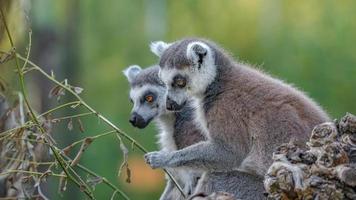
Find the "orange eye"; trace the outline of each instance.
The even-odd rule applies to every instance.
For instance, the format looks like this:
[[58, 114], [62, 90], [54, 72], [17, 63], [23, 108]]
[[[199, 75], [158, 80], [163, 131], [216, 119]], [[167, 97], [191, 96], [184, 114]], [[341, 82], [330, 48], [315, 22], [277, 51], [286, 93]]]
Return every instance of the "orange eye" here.
[[150, 103], [154, 101], [152, 100], [154, 99], [152, 95], [147, 95], [146, 97], [145, 95], [145, 100]]

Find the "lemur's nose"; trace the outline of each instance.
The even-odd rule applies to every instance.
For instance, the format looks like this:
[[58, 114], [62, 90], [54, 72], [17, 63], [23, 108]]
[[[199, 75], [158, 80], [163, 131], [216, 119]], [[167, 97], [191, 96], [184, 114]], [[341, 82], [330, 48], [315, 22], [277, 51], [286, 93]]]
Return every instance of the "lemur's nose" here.
[[142, 116], [135, 112], [133, 112], [129, 120], [130, 123], [135, 127], [140, 128], [144, 128], [147, 124], [147, 123], [143, 118]]
[[130, 118], [129, 121], [132, 125], [135, 125], [137, 118], [135, 113], [133, 113]]
[[173, 100], [168, 97], [167, 96], [166, 103], [166, 109], [169, 110], [173, 111], [181, 109], [180, 108], [180, 106]]

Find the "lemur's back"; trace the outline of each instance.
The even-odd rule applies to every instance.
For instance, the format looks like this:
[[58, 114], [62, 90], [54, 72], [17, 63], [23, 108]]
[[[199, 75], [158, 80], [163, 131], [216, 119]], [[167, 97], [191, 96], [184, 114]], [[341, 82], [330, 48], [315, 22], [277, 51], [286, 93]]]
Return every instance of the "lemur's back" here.
[[241, 153], [240, 158], [244, 159], [240, 169], [262, 175], [271, 163], [271, 158], [274, 148], [283, 143], [293, 141], [302, 144], [307, 140], [309, 134], [314, 126], [323, 122], [330, 120], [326, 113], [313, 101], [301, 92], [282, 82], [254, 69], [238, 64], [234, 66], [227, 67], [221, 70], [217, 78], [220, 80], [215, 87], [219, 88], [208, 98], [204, 101], [213, 103], [205, 103], [204, 107], [206, 114], [207, 126], [216, 138], [223, 138], [230, 143], [234, 149]]

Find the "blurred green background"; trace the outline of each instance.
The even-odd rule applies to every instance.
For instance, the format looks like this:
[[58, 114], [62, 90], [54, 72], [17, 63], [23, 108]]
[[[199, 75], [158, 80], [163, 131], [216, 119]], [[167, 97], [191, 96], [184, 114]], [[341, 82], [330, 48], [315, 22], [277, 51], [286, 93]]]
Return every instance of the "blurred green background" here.
[[[51, 68], [60, 79], [68, 78], [70, 82], [85, 89], [82, 95], [85, 100], [96, 109], [111, 120], [150, 150], [156, 150], [156, 131], [153, 125], [143, 130], [132, 128], [128, 122], [131, 105], [128, 99], [128, 85], [121, 71], [127, 66], [137, 64], [145, 67], [153, 64], [158, 60], [149, 50], [148, 45], [151, 41], [162, 40], [170, 42], [184, 37], [193, 36], [208, 38], [216, 42], [229, 51], [239, 60], [256, 66], [300, 88], [322, 105], [333, 118], [338, 118], [347, 112], [356, 113], [356, 2], [352, 0], [333, 1], [329, 0], [273, 0], [269, 1], [257, 0], [182, 0], [178, 1], [156, 0], [108, 0], [104, 1], [90, 0], [63, 0], [59, 1], [47, 0], [34, 0], [28, 6], [26, 22], [33, 31], [31, 60], [45, 67], [48, 72]], [[164, 188], [164, 176], [159, 170], [152, 170], [144, 164], [141, 153], [137, 150], [131, 151], [129, 163], [133, 175], [131, 184], [125, 183], [125, 177], [117, 179], [117, 172], [122, 156], [118, 143], [112, 135], [94, 142], [85, 154], [83, 164], [116, 183], [134, 199], [157, 199]], [[70, 141], [89, 135], [93, 135], [105, 130], [105, 126], [93, 117], [87, 117], [82, 119], [86, 130], [84, 134], [74, 131], [69, 133], [57, 131], [55, 137], [67, 145]], [[33, 100], [39, 110], [43, 111], [49, 108], [46, 98], [50, 85], [38, 83], [37, 78], [32, 78], [33, 85], [31, 91], [42, 95], [41, 99]], [[113, 191], [100, 184], [95, 191], [98, 199], [109, 199]], [[84, 199], [83, 195], [74, 187], [68, 187], [67, 192], [61, 197], [67, 199]], [[22, 36], [18, 37], [18, 45], [27, 46], [26, 28]], [[49, 196], [53, 198], [57, 195], [56, 181], [52, 181], [53, 185]]]

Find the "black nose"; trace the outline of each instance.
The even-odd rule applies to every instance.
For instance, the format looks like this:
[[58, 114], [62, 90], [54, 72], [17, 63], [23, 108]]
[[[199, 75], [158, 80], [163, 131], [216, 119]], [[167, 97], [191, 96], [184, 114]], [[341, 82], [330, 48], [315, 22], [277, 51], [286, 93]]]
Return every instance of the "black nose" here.
[[176, 111], [181, 109], [183, 107], [176, 102], [168, 97], [167, 96], [166, 103], [166, 108], [167, 110]]
[[133, 113], [132, 114], [129, 120], [129, 122], [135, 127], [139, 128], [143, 128], [147, 126], [147, 125], [146, 121], [142, 118], [143, 117], [135, 112]]

